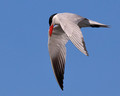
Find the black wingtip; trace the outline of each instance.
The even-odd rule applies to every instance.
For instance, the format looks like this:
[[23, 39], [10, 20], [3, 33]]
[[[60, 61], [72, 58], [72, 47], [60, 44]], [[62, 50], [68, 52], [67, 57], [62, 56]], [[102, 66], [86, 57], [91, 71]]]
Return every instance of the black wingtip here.
[[63, 92], [63, 87], [64, 86], [60, 87]]
[[94, 24], [89, 25], [94, 28], [102, 27], [106, 28], [110, 28], [110, 26], [108, 25], [102, 25]]
[[64, 73], [60, 75], [58, 76], [60, 76], [58, 80], [58, 83], [62, 91], [63, 91], [63, 87], [65, 87], [63, 85]]
[[63, 80], [62, 83], [58, 82], [61, 89], [63, 91], [64, 86], [63, 85]]

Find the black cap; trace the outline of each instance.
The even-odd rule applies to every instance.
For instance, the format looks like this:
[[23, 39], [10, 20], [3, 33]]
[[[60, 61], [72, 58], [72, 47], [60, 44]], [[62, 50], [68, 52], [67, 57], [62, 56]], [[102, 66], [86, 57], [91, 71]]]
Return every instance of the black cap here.
[[51, 15], [49, 19], [49, 26], [51, 26], [52, 20], [52, 18], [58, 13], [54, 13], [56, 14]]

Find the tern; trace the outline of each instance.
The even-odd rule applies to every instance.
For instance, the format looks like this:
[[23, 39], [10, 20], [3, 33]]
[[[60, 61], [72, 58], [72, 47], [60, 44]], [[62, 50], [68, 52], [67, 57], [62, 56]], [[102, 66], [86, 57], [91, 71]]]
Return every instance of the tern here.
[[87, 52], [85, 44], [82, 33], [80, 29], [83, 27], [104, 27], [108, 28], [108, 25], [102, 24], [88, 19], [72, 13], [57, 13], [52, 15], [51, 15], [49, 19], [49, 26], [48, 43], [48, 48], [51, 62], [54, 73], [57, 81], [61, 89], [63, 90], [63, 85], [64, 73], [66, 58], [66, 48], [65, 46], [69, 39], [74, 45], [75, 45], [77, 49], [78, 49], [83, 53], [88, 56], [88, 52]]

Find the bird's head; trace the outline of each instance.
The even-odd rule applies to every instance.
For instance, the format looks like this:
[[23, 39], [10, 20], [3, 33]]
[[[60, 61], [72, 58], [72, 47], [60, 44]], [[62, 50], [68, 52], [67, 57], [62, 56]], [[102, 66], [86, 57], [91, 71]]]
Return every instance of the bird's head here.
[[51, 15], [49, 19], [49, 33], [50, 37], [52, 34], [53, 28], [55, 24], [53, 24], [53, 17], [58, 13], [54, 13], [56, 14]]

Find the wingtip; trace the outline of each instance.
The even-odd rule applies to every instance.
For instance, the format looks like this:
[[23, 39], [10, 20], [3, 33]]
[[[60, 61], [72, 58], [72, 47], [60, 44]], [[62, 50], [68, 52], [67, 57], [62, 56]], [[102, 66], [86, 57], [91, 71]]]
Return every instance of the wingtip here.
[[110, 28], [110, 25], [103, 25], [100, 27], [109, 28]]
[[88, 56], [89, 56], [88, 52], [87, 55]]
[[110, 25], [106, 25], [106, 28], [111, 28], [111, 26]]
[[63, 92], [63, 87], [61, 89]]
[[110, 28], [110, 25], [106, 25], [102, 24], [103, 25], [97, 24], [91, 24], [90, 26], [94, 28], [104, 27], [105, 28]]
[[85, 55], [88, 56], [89, 56], [88, 52], [86, 52]]
[[64, 88], [63, 85], [59, 85], [61, 90], [63, 91]]
[[86, 50], [86, 56], [89, 56], [87, 49]]
[[[59, 81], [59, 79], [57, 79], [57, 82], [58, 82], [59, 86], [61, 88], [62, 92], [64, 87], [63, 85], [63, 78], [62, 81]], [[64, 78], [64, 77], [63, 77]]]

